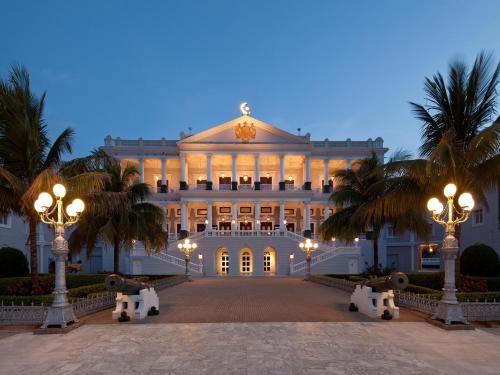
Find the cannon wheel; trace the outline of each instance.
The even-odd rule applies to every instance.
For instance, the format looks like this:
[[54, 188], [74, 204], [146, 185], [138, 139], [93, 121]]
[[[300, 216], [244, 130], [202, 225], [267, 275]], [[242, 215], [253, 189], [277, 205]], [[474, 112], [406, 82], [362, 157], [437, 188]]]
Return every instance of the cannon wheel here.
[[159, 310], [154, 306], [152, 306], [148, 312], [148, 316], [160, 315], [159, 314]]
[[119, 322], [126, 322], [130, 321], [130, 317], [127, 315], [126, 311], [122, 311], [119, 318], [118, 319]]

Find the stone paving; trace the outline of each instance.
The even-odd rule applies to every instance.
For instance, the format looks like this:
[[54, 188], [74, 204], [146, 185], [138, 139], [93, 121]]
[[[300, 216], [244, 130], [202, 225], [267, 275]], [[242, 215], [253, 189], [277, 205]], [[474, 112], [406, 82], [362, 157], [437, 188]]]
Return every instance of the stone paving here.
[[65, 335], [32, 335], [29, 331], [0, 339], [0, 374], [170, 374], [340, 374], [498, 374], [500, 337], [489, 332], [496, 329], [465, 331], [445, 331], [422, 322], [385, 322], [208, 323], [105, 325], [86, 325]]
[[[187, 282], [172, 288], [167, 288], [159, 292], [160, 302], [160, 315], [148, 318], [137, 323], [184, 323], [227, 322], [310, 322], [373, 321], [360, 313], [352, 313], [348, 311], [349, 294], [341, 290], [310, 282], [305, 281], [301, 278], [277, 277], [210, 277], [196, 279], [192, 282]], [[111, 312], [107, 310], [94, 315], [85, 321], [91, 323], [117, 323], [111, 319]], [[401, 321], [423, 321], [423, 316], [406, 309], [401, 309]]]

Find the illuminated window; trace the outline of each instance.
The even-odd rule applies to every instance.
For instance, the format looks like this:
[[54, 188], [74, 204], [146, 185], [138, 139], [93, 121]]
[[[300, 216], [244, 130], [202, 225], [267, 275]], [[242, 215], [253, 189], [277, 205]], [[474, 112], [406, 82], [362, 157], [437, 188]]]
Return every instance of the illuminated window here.
[[249, 252], [245, 251], [242, 255], [241, 260], [241, 272], [246, 273], [251, 272], [251, 256]]
[[227, 251], [226, 251], [222, 253], [221, 258], [221, 272], [224, 274], [228, 274], [229, 272], [229, 255]]
[[270, 272], [271, 270], [271, 254], [269, 251], [265, 251], [264, 254], [264, 272]]

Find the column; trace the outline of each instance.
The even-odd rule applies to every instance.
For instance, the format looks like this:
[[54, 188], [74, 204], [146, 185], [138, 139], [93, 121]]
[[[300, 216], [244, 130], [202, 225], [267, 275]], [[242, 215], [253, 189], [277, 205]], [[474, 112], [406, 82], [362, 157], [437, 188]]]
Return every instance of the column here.
[[213, 211], [212, 202], [208, 202], [207, 205], [207, 220], [208, 222], [206, 230], [210, 231], [212, 230], [213, 221], [212, 214]]
[[238, 184], [237, 180], [236, 167], [237, 156], [238, 155], [234, 154], [232, 156], [232, 190], [237, 190], [237, 186]]
[[255, 222], [255, 230], [261, 230], [260, 219], [260, 202], [256, 201], [258, 202], [255, 202], [254, 210]]
[[347, 158], [345, 159], [346, 165], [346, 170], [349, 171], [350, 171], [351, 167], [351, 162], [353, 161], [349, 158]]
[[323, 193], [328, 193], [330, 192], [329, 181], [329, 160], [330, 159], [326, 158], [324, 160], [324, 180]]
[[311, 235], [311, 217], [310, 213], [311, 209], [311, 205], [308, 201], [305, 205], [305, 223], [304, 236], [306, 237], [310, 237]]
[[255, 157], [255, 180], [254, 187], [255, 185], [255, 190], [260, 190], [260, 154], [256, 154]]
[[186, 156], [183, 154], [181, 154], [180, 157], [180, 190], [187, 190], [186, 173]]
[[187, 232], [187, 217], [188, 219], [187, 210], [187, 202], [181, 202], [181, 235], [183, 231], [184, 232]]
[[311, 190], [311, 183], [310, 164], [310, 157], [308, 154], [305, 158], [305, 179], [304, 190]]
[[324, 218], [325, 222], [330, 216], [330, 212], [329, 210], [330, 208], [328, 204], [325, 204], [324, 207]]
[[212, 184], [213, 186], [212, 179], [212, 166], [211, 168], [212, 160], [212, 154], [208, 153], [210, 154], [207, 154], [206, 171], [207, 181], [206, 186], [206, 190], [212, 190]]
[[285, 176], [284, 159], [285, 155], [283, 154], [281, 154], [279, 155], [280, 159], [280, 174], [279, 189], [280, 191], [284, 191], [285, 189]]
[[165, 157], [161, 159], [161, 187], [160, 189], [161, 193], [165, 193], [167, 192], [167, 188], [166, 183], [167, 185], [166, 179], [167, 181], [166, 174], [166, 163], [167, 159]]
[[237, 204], [238, 203], [234, 202], [232, 204], [232, 220], [231, 227], [234, 232], [237, 228], [238, 223], [237, 222], [238, 217], [237, 214]]
[[286, 227], [284, 223], [285, 217], [284, 211], [285, 209], [285, 205], [284, 201], [280, 201], [280, 230], [284, 231]]
[[140, 183], [144, 183], [144, 160], [143, 158], [139, 158], [139, 173]]
[[162, 227], [163, 225], [163, 230], [167, 232], [168, 235], [167, 229], [167, 227], [168, 219], [167, 221], [168, 213], [168, 206], [166, 205], [161, 207], [163, 212], [163, 222]]

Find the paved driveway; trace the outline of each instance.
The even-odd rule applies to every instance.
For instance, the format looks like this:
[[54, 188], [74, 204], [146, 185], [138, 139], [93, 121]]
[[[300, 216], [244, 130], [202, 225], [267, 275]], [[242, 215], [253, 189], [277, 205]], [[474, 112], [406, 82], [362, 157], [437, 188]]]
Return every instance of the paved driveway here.
[[[174, 287], [165, 289], [159, 293], [160, 301], [160, 315], [144, 319], [140, 323], [197, 323], [220, 322], [324, 322], [369, 321], [373, 320], [359, 313], [352, 313], [348, 311], [349, 294], [341, 290], [310, 282], [306, 282], [299, 278], [277, 277], [211, 277], [198, 279]], [[113, 323], [110, 310], [105, 310], [84, 320], [90, 323]], [[401, 321], [423, 321], [422, 316], [402, 308]]]

